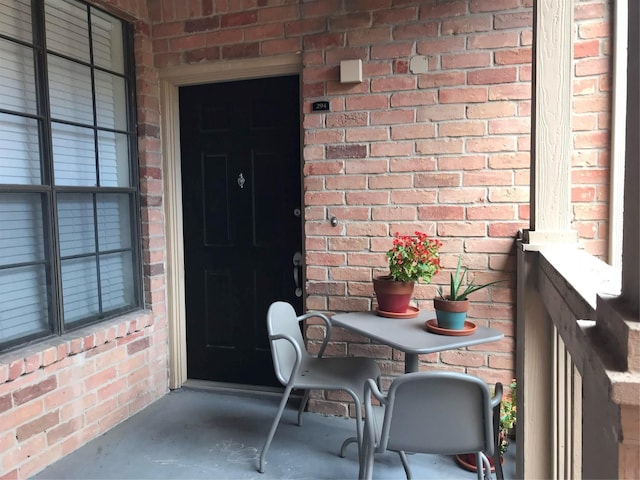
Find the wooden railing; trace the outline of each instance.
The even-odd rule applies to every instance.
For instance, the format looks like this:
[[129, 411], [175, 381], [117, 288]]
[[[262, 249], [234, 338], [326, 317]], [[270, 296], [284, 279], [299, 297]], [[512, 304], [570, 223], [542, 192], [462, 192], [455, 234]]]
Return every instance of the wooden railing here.
[[518, 477], [567, 479], [588, 478], [637, 478], [640, 449], [639, 419], [640, 405], [640, 373], [627, 359], [635, 358], [633, 353], [637, 347], [638, 323], [616, 315], [615, 308], [607, 308], [608, 302], [614, 302], [619, 289], [620, 276], [617, 271], [583, 251], [571, 247], [536, 251], [522, 249], [519, 264], [519, 298], [525, 305], [518, 315], [518, 383], [521, 394], [518, 398]]

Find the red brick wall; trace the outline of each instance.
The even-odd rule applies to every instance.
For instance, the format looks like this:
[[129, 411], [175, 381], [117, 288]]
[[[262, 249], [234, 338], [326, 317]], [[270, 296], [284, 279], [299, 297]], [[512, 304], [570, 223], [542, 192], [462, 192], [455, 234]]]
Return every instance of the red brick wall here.
[[[390, 236], [396, 231], [411, 233], [418, 228], [444, 241], [444, 265], [453, 268], [460, 252], [478, 280], [510, 279], [505, 286], [477, 293], [470, 315], [479, 322], [504, 330], [506, 338], [498, 343], [423, 357], [427, 369], [430, 363], [508, 383], [513, 376], [514, 240], [519, 229], [528, 227], [528, 193], [531, 36], [531, 7], [519, 1], [400, 2], [378, 1], [245, 2], [221, 1], [195, 3], [190, 9], [178, 9], [178, 2], [162, 0], [149, 2], [156, 65], [160, 68], [191, 63], [302, 52], [305, 232], [307, 271], [307, 308], [332, 311], [372, 309], [372, 276], [386, 272], [385, 252], [391, 245]], [[388, 375], [403, 371], [402, 353], [338, 331], [329, 351], [338, 354], [375, 355]], [[363, 60], [363, 83], [343, 85], [339, 83], [339, 61], [358, 58]], [[335, 394], [325, 399], [318, 393], [311, 407], [328, 413], [345, 413], [344, 398]], [[418, 286], [415, 297], [421, 308], [430, 309], [436, 286]], [[429, 71], [419, 74], [411, 73], [411, 59], [417, 56], [425, 56]], [[312, 101], [330, 100], [330, 113], [311, 113]], [[312, 341], [321, 334], [314, 326], [307, 332]], [[435, 283], [446, 283], [448, 272], [436, 276]], [[328, 218], [335, 215], [340, 225], [332, 228]]]
[[[372, 276], [386, 272], [385, 252], [391, 245], [391, 235], [396, 231], [411, 233], [418, 228], [444, 241], [443, 263], [452, 269], [460, 252], [479, 282], [507, 278], [508, 284], [476, 293], [470, 316], [477, 321], [504, 331], [506, 338], [498, 343], [423, 357], [423, 368], [449, 368], [508, 383], [513, 374], [515, 295], [514, 240], [519, 230], [528, 227], [532, 17], [532, 0], [460, 0], [454, 1], [329, 0], [297, 2], [213, 0], [183, 3], [171, 0], [149, 1], [156, 67], [163, 67], [301, 52], [303, 89], [304, 183], [307, 308], [330, 311], [372, 309]], [[574, 222], [587, 249], [601, 255], [607, 243], [606, 170], [609, 98], [606, 66], [609, 43], [607, 0], [577, 1], [576, 82], [574, 128], [575, 161]], [[376, 355], [387, 375], [402, 372], [402, 354], [337, 330], [330, 351], [337, 354]], [[363, 83], [339, 84], [339, 62], [344, 59], [363, 60]], [[417, 287], [415, 298], [421, 308], [430, 309], [437, 284], [447, 283], [447, 271], [435, 277], [434, 285]], [[319, 394], [311, 407], [327, 412], [344, 413], [341, 396], [325, 398]], [[410, 61], [419, 55], [427, 58], [428, 72], [412, 73]], [[331, 112], [311, 113], [312, 101], [329, 100]], [[313, 325], [307, 333], [312, 341], [320, 337], [319, 327]], [[328, 221], [334, 215], [340, 222], [334, 229]]]
[[126, 419], [168, 392], [167, 358], [167, 337], [164, 266], [165, 256], [164, 224], [162, 205], [162, 180], [159, 129], [159, 107], [157, 77], [153, 63], [150, 23], [136, 20], [148, 18], [146, 4], [144, 0], [94, 1], [135, 24], [135, 47], [138, 83], [137, 87], [141, 190], [145, 311], [133, 313], [56, 338], [0, 355], [0, 479], [25, 479]]
[[608, 256], [609, 180], [609, 155], [611, 112], [612, 61], [613, 47], [611, 17], [612, 19], [612, 1], [590, 1], [582, 0], [576, 3], [575, 13], [574, 60], [574, 91], [572, 124], [573, 132], [573, 146], [572, 197], [574, 226], [585, 249], [606, 261]]

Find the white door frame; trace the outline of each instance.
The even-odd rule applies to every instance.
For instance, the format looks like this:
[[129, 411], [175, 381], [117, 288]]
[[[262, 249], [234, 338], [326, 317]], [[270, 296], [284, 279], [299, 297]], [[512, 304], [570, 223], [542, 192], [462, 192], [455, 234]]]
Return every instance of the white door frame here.
[[169, 363], [169, 389], [179, 388], [187, 381], [185, 292], [184, 277], [184, 255], [180, 156], [179, 103], [178, 87], [182, 86], [285, 75], [301, 74], [301, 54], [289, 54], [287, 55], [170, 67], [159, 71], [160, 89], [161, 136], [163, 163], [165, 227], [166, 249], [166, 297], [168, 329]]

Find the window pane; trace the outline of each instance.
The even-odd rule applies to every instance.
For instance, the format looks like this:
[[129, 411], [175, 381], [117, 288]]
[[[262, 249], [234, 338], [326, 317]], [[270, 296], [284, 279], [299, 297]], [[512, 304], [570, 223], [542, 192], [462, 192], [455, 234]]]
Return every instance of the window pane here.
[[97, 201], [98, 232], [99, 246], [101, 252], [112, 250], [131, 248], [131, 224], [129, 198], [127, 194], [97, 194]]
[[45, 332], [50, 332], [47, 293], [47, 277], [44, 265], [32, 265], [14, 268], [0, 269], [0, 343], [6, 343], [19, 338], [30, 336]]
[[39, 147], [38, 126], [36, 120], [18, 116], [0, 113], [0, 183], [9, 184], [41, 184], [40, 153]]
[[49, 70], [49, 89], [51, 112], [52, 118], [80, 123], [93, 126], [93, 107], [90, 68], [49, 54], [48, 58]]
[[98, 136], [99, 165], [100, 177], [100, 186], [121, 187], [126, 187], [130, 186], [129, 171], [129, 159], [128, 136], [124, 134], [119, 134], [111, 132], [99, 131]]
[[2, 15], [0, 15], [0, 33], [28, 42], [32, 42], [32, 34], [30, 4], [30, 0], [0, 0], [0, 11], [2, 11]]
[[92, 35], [93, 45], [93, 62], [97, 65], [119, 73], [124, 73], [123, 46], [123, 39], [122, 22], [117, 19], [91, 7]]
[[64, 320], [67, 325], [79, 320], [97, 316], [99, 311], [97, 280], [97, 271], [95, 257], [87, 257], [89, 258], [71, 259], [62, 261], [62, 279], [63, 301]]
[[52, 134], [55, 180], [56, 185], [81, 186], [95, 186], [97, 182], [94, 135], [94, 131], [90, 129], [61, 124], [52, 122]]
[[46, 35], [47, 48], [52, 51], [64, 54], [70, 57], [88, 62], [90, 58], [89, 53], [88, 20], [86, 6], [79, 2], [72, 0], [68, 1], [64, 0], [47, 0], [45, 7]]
[[133, 295], [134, 289], [131, 252], [120, 252], [120, 253], [101, 256], [100, 261], [101, 290], [103, 311], [107, 312], [113, 310], [133, 305], [135, 300]]
[[22, 113], [37, 114], [35, 87], [33, 53], [32, 49], [4, 40], [0, 40], [0, 73], [0, 108], [16, 111]]
[[126, 130], [127, 125], [125, 83], [124, 78], [110, 74], [95, 70], [96, 96], [97, 120], [98, 126], [120, 130]]
[[93, 205], [93, 198], [91, 194], [58, 194], [57, 201], [60, 253], [63, 258], [69, 256], [96, 252], [95, 227]]
[[0, 194], [0, 267], [13, 264], [44, 261], [44, 249], [43, 214], [40, 194]]

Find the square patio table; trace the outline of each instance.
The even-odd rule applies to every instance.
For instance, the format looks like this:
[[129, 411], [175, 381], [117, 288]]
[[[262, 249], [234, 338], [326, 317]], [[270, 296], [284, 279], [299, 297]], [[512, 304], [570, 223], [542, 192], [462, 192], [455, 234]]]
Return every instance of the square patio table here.
[[416, 372], [419, 367], [419, 355], [437, 352], [497, 341], [504, 337], [503, 333], [493, 328], [477, 326], [477, 330], [473, 334], [461, 336], [454, 336], [432, 333], [426, 330], [425, 325], [426, 321], [435, 317], [433, 312], [421, 311], [416, 318], [408, 319], [397, 319], [382, 317], [373, 312], [356, 312], [336, 313], [331, 318], [332, 325], [341, 327], [369, 338], [379, 343], [388, 345], [405, 353], [405, 373]]

